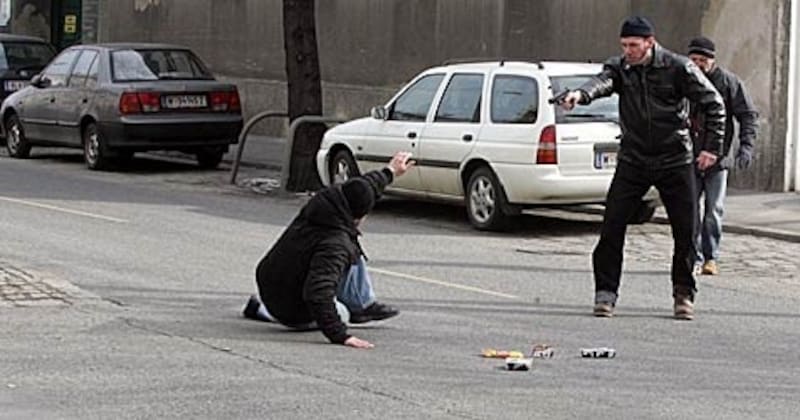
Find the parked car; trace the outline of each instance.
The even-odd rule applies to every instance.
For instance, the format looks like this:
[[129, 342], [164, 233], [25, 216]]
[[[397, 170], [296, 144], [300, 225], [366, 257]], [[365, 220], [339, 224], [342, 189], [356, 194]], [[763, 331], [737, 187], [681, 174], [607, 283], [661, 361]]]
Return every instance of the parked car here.
[[100, 44], [75, 46], [64, 50], [39, 74], [33, 77], [31, 84], [6, 98], [0, 109], [2, 133], [7, 137], [6, 146], [10, 155], [17, 158], [28, 158], [32, 146], [62, 146], [83, 148], [86, 164], [91, 169], [107, 168], [116, 161], [130, 160], [135, 152], [154, 150], [178, 150], [195, 155], [201, 167], [216, 167], [231, 144], [236, 143], [243, 124], [239, 94], [234, 85], [217, 81], [204, 64], [192, 51], [184, 47], [158, 44]]
[[[418, 164], [394, 182], [388, 192], [423, 198], [465, 202], [470, 222], [479, 229], [494, 230], [506, 227], [510, 217], [531, 206], [603, 203], [615, 168], [621, 130], [618, 121], [618, 99], [615, 95], [566, 111], [548, 101], [565, 89], [578, 87], [601, 70], [600, 64], [555, 62], [513, 62], [494, 61], [446, 65], [429, 69], [416, 76], [385, 105], [373, 108], [370, 116], [339, 125], [326, 132], [317, 155], [317, 169], [324, 184], [341, 182], [354, 175], [382, 167], [396, 150], [412, 151]], [[655, 207], [650, 201], [658, 198], [651, 191], [638, 219], [648, 219]]]
[[33, 76], [39, 73], [56, 54], [55, 48], [45, 41], [39, 38], [6, 34], [0, 34], [0, 101], [4, 100], [9, 95], [27, 86]]

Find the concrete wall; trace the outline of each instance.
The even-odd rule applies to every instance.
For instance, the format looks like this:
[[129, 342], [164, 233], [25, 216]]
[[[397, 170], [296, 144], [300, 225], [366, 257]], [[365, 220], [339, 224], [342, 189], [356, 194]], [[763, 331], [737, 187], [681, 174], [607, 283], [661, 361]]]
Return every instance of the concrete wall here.
[[[785, 81], [784, 51], [788, 29], [786, 0], [351, 0], [317, 0], [318, 33], [325, 113], [350, 118], [366, 115], [370, 107], [388, 99], [398, 86], [425, 68], [455, 57], [502, 57], [545, 60], [587, 60], [600, 61], [619, 52], [618, 39], [619, 24], [629, 14], [644, 14], [654, 22], [660, 43], [681, 53], [691, 37], [703, 33], [715, 39], [720, 49], [720, 63], [743, 76], [763, 116], [756, 171], [733, 175], [733, 185], [762, 189], [779, 189], [783, 181], [784, 127]], [[267, 109], [284, 110], [286, 102], [281, 0], [107, 0], [100, 2], [98, 40], [103, 41], [157, 41], [189, 45], [208, 62], [216, 74], [239, 85], [247, 115]], [[286, 125], [273, 123], [262, 126], [261, 131], [278, 135]]]
[[782, 0], [712, 0], [703, 18], [703, 26], [705, 34], [715, 40], [718, 52], [718, 63], [736, 73], [744, 82], [760, 113], [760, 128], [756, 152], [755, 169], [739, 173], [732, 171], [731, 182], [734, 186], [764, 190], [779, 190], [783, 188], [785, 164], [787, 87], [788, 79], [788, 54], [789, 2]]

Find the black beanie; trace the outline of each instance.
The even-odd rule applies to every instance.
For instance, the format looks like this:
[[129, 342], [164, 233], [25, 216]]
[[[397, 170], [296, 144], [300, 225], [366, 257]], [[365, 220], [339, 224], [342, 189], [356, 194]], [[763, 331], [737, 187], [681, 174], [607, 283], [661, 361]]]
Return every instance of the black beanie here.
[[705, 56], [709, 58], [715, 58], [715, 45], [712, 40], [706, 37], [701, 36], [691, 40], [689, 44], [689, 54], [699, 54]]
[[649, 37], [654, 35], [654, 29], [651, 23], [646, 18], [639, 16], [633, 16], [628, 18], [623, 22], [621, 30], [620, 37]]
[[349, 206], [354, 219], [358, 219], [363, 217], [371, 210], [375, 203], [376, 199], [374, 189], [368, 181], [359, 177], [350, 179], [343, 184], [341, 188]]

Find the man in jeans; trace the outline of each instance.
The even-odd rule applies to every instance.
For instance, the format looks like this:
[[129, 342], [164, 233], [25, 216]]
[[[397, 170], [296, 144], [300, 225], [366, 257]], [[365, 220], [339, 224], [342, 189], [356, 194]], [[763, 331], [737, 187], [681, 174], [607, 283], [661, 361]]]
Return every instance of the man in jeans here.
[[[623, 249], [628, 220], [640, 205], [641, 199], [653, 185], [658, 190], [670, 220], [674, 242], [674, 251], [671, 270], [675, 318], [689, 320], [694, 318], [695, 277], [693, 271], [693, 235], [697, 211], [694, 165], [703, 170], [713, 166], [721, 152], [725, 113], [722, 98], [703, 74], [688, 58], [664, 49], [655, 40], [653, 26], [643, 17], [630, 17], [623, 23], [620, 34], [623, 55], [610, 58], [604, 65], [603, 71], [578, 89], [570, 92], [564, 98], [562, 106], [567, 109], [615, 93], [619, 94], [619, 110], [622, 133], [617, 166], [606, 200], [606, 207], [600, 239], [593, 253], [595, 284], [594, 316], [611, 317], [617, 301], [622, 267]], [[695, 160], [687, 123], [689, 112], [688, 100], [697, 104], [703, 112], [706, 136], [704, 148]]]
[[[734, 131], [733, 120], [737, 119], [739, 126], [739, 145], [735, 158], [736, 169], [744, 170], [751, 167], [758, 124], [757, 120], [758, 116], [752, 101], [741, 80], [735, 74], [715, 64], [715, 46], [712, 40], [705, 37], [697, 37], [690, 42], [688, 50], [689, 57], [703, 72], [722, 96], [726, 109], [725, 132], [721, 157], [716, 164], [704, 170], [698, 170], [698, 201], [703, 198], [703, 209], [698, 220], [695, 245], [696, 250], [695, 263], [695, 274], [717, 275], [719, 271], [718, 261], [720, 253], [719, 249], [722, 233], [722, 221], [729, 169], [733, 163], [730, 156]], [[696, 152], [702, 150], [705, 140], [702, 124], [702, 114], [697, 106], [692, 108], [692, 132]]]
[[354, 324], [385, 319], [398, 315], [397, 309], [376, 301], [366, 266], [364, 254], [358, 240], [359, 227], [384, 189], [397, 176], [403, 175], [413, 163], [409, 161], [411, 153], [401, 152], [395, 155], [386, 168], [349, 179], [344, 184], [331, 186], [317, 193], [304, 207], [275, 244], [257, 266], [256, 275], [259, 297], [252, 296], [244, 310], [244, 317], [257, 320], [277, 322], [294, 329], [319, 328], [330, 342], [363, 349], [375, 347], [371, 343], [348, 334], [346, 321]]

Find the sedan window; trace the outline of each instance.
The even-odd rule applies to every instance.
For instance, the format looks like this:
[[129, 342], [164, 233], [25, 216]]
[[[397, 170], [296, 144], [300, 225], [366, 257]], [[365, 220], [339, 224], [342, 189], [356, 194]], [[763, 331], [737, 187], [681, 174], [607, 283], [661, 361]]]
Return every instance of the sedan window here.
[[50, 65], [45, 69], [43, 73], [50, 81], [50, 86], [53, 87], [65, 86], [73, 62], [79, 53], [79, 50], [67, 50], [56, 57]]
[[526, 124], [535, 123], [538, 115], [539, 90], [537, 81], [533, 78], [520, 76], [497, 76], [492, 87], [491, 116], [493, 122], [498, 123]]
[[90, 50], [84, 50], [73, 68], [72, 74], [69, 81], [69, 85], [72, 87], [82, 87], [85, 83], [91, 68], [97, 57], [97, 52]]
[[402, 94], [399, 96], [391, 108], [388, 119], [393, 120], [416, 121], [425, 121], [433, 99], [444, 77], [443, 73], [425, 76], [418, 80]]
[[439, 122], [480, 122], [480, 107], [484, 76], [481, 74], [454, 74], [450, 80], [442, 98], [435, 120]]
[[99, 70], [98, 68], [100, 60], [98, 56], [98, 59], [94, 60], [88, 72], [88, 75], [85, 84], [87, 88], [92, 88], [96, 86], [98, 81], [98, 74]]
[[179, 80], [213, 80], [212, 75], [194, 54], [187, 50], [120, 50], [113, 52], [111, 56], [113, 77], [115, 81], [149, 81], [166, 79]]

